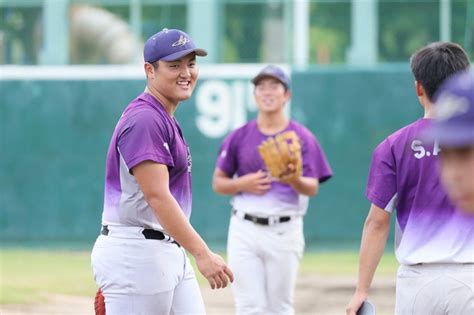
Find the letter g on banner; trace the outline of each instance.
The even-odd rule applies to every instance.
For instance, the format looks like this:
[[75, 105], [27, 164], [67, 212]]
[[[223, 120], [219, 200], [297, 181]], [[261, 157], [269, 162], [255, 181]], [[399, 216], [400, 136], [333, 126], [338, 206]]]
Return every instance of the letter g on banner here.
[[196, 104], [199, 115], [197, 118], [196, 123], [199, 130], [205, 135], [212, 138], [220, 137], [226, 134], [230, 125], [232, 112], [231, 109], [232, 104], [231, 97], [231, 92], [228, 86], [225, 82], [216, 80], [211, 80], [203, 83], [197, 93]]

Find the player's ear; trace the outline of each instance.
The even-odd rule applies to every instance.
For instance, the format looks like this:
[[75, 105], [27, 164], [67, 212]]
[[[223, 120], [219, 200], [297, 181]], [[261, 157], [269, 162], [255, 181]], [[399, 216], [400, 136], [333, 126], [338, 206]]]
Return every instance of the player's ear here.
[[290, 90], [288, 88], [285, 92], [286, 103], [291, 97], [291, 95], [292, 95]]
[[153, 78], [154, 76], [154, 69], [153, 65], [147, 62], [145, 62], [144, 67], [144, 68], [146, 75], [147, 79]]
[[424, 89], [419, 81], [415, 80], [415, 87], [417, 96], [420, 97], [426, 94], [424, 90]]

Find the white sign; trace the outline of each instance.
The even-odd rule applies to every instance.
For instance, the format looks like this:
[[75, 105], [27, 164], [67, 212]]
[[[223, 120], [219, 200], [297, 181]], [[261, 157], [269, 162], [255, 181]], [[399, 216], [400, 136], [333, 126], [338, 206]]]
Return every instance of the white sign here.
[[203, 82], [196, 91], [196, 105], [198, 113], [196, 120], [196, 125], [199, 131], [209, 138], [218, 138], [224, 136], [231, 131], [245, 124], [248, 120], [249, 113], [257, 111], [253, 95], [253, 86], [249, 81], [236, 80], [232, 81], [216, 80], [209, 80]]

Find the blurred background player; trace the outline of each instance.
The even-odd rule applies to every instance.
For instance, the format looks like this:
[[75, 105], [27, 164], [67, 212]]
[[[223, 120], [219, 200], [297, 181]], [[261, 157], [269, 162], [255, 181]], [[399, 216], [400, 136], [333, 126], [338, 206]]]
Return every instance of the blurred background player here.
[[363, 301], [367, 299], [370, 286], [376, 269], [384, 250], [389, 233], [391, 212], [396, 209], [395, 253], [400, 265], [397, 275], [395, 314], [474, 314], [474, 298], [472, 276], [474, 257], [474, 217], [468, 217], [459, 212], [449, 201], [439, 179], [436, 169], [439, 150], [438, 145], [422, 142], [422, 135], [427, 129], [433, 116], [432, 98], [444, 80], [454, 73], [466, 70], [469, 66], [468, 57], [459, 45], [447, 42], [436, 42], [422, 48], [413, 54], [410, 62], [415, 81], [416, 94], [424, 110], [424, 117], [390, 135], [374, 150], [369, 175], [366, 194], [372, 204], [364, 226], [360, 249], [359, 274], [356, 290], [347, 308], [347, 314], [354, 315]]
[[441, 179], [446, 189], [449, 196], [458, 207], [469, 214], [474, 215], [474, 72], [465, 72], [456, 75], [449, 79], [440, 89], [435, 106], [435, 118], [432, 129], [433, 137], [438, 143], [441, 149]]
[[[284, 107], [290, 98], [290, 83], [288, 77], [281, 68], [271, 65], [264, 68], [252, 81], [255, 86], [254, 94], [258, 109], [258, 117], [233, 132], [225, 138], [221, 146], [213, 179], [213, 188], [217, 193], [233, 196], [232, 209], [227, 248], [229, 265], [235, 273], [235, 281], [233, 287], [237, 314], [294, 314], [293, 296], [299, 263], [304, 251], [303, 218], [308, 206], [309, 196], [313, 196], [318, 192], [319, 184], [331, 178], [332, 172], [324, 153], [314, 135], [306, 128], [285, 116]], [[288, 137], [295, 132], [301, 141], [302, 175], [285, 183], [271, 178], [259, 153], [258, 147], [269, 137]]]
[[233, 276], [221, 257], [213, 253], [189, 223], [191, 211], [191, 157], [189, 149], [174, 114], [180, 101], [190, 98], [198, 77], [197, 56], [207, 56], [207, 51], [196, 47], [191, 38], [180, 30], [164, 29], [148, 39], [144, 47], [145, 71], [148, 83], [145, 91], [129, 104], [123, 113], [116, 127], [110, 143], [106, 163], [105, 199], [102, 220], [102, 231], [95, 244], [92, 254], [92, 265], [95, 279], [104, 294], [107, 314], [204, 314], [205, 310], [199, 287], [184, 248], [192, 254], [200, 271], [208, 280], [212, 288], [223, 288]]

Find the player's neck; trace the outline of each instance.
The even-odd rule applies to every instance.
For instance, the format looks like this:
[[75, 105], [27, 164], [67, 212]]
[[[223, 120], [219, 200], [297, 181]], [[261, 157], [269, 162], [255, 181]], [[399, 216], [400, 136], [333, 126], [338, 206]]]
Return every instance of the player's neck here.
[[260, 131], [264, 134], [274, 134], [279, 132], [285, 129], [289, 123], [289, 119], [282, 113], [265, 113], [259, 112], [257, 119], [257, 124]]
[[418, 99], [420, 104], [423, 108], [424, 112], [423, 118], [428, 119], [430, 119], [434, 117], [433, 114], [433, 105], [431, 101], [423, 90], [423, 93], [420, 95], [418, 95]]
[[425, 106], [424, 117], [424, 118], [429, 119], [430, 119], [434, 118], [432, 107], [426, 108]]
[[434, 117], [433, 114], [433, 105], [429, 99], [425, 98], [421, 101], [424, 111], [424, 115], [423, 118], [428, 119], [430, 119]]
[[151, 89], [147, 86], [145, 89], [145, 92], [149, 94], [155, 98], [163, 107], [168, 114], [172, 117], [174, 116], [174, 112], [175, 112], [177, 108], [177, 104], [171, 104], [170, 102], [166, 102], [164, 97], [161, 96], [160, 93], [155, 90]]

